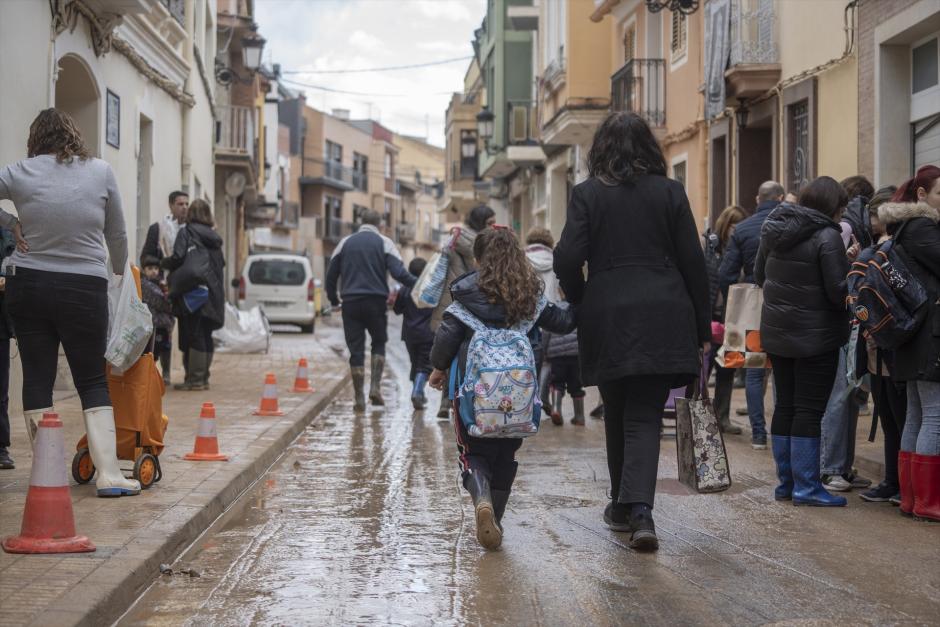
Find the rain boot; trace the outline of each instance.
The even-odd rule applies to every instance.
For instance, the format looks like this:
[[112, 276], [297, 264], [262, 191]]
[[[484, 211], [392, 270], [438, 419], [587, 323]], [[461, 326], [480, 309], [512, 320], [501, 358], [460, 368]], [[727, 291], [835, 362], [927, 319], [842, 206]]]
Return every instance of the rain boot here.
[[419, 372], [415, 375], [415, 379], [411, 395], [411, 400], [415, 410], [422, 410], [425, 408], [427, 401], [425, 394], [425, 390], [428, 379], [427, 373]]
[[208, 354], [191, 348], [188, 352], [188, 368], [185, 383], [175, 385], [174, 389], [182, 391], [201, 391], [206, 389], [205, 378], [206, 380]]
[[557, 426], [562, 426], [564, 422], [561, 412], [562, 412], [562, 402], [564, 397], [564, 393], [553, 386], [551, 389], [551, 419], [553, 424]]
[[85, 410], [84, 416], [88, 445], [92, 460], [96, 469], [96, 488], [98, 497], [115, 497], [139, 494], [141, 489], [138, 481], [125, 478], [119, 467], [116, 449], [116, 432], [112, 407], [106, 406]]
[[778, 501], [791, 500], [794, 486], [794, 479], [791, 464], [791, 444], [789, 436], [785, 436], [771, 435], [771, 439], [772, 451], [776, 467], [779, 484], [775, 489], [774, 494], [774, 499]]
[[210, 371], [214, 356], [214, 351], [205, 353], [206, 358], [205, 363], [205, 368], [203, 380], [203, 390], [210, 390], [209, 383]]
[[794, 482], [792, 500], [794, 505], [827, 506], [844, 506], [848, 503], [844, 497], [832, 495], [823, 487], [820, 477], [820, 437], [800, 437], [790, 436], [790, 458]]
[[915, 453], [912, 457], [911, 464], [911, 475], [914, 497], [913, 516], [920, 518], [936, 521], [940, 521], [940, 455], [923, 455]]
[[441, 420], [449, 420], [450, 416], [450, 410], [452, 405], [452, 401], [449, 397], [449, 371], [444, 371], [445, 379], [444, 386], [441, 397], [441, 403], [436, 417]]
[[511, 487], [514, 482], [518, 467], [518, 463], [513, 461], [508, 472], [506, 485], [510, 486], [503, 490], [491, 489], [492, 501], [497, 523], [501, 532], [503, 531], [501, 521], [505, 511], [511, 491]]
[[160, 356], [160, 364], [164, 383], [167, 388], [171, 385], [171, 358], [172, 354], [170, 350], [164, 350]]
[[540, 400], [542, 404], [542, 410], [547, 416], [551, 416], [552, 408], [550, 394], [551, 387], [550, 382], [551, 367], [548, 361], [543, 363], [539, 379], [539, 384]]
[[487, 550], [495, 550], [500, 546], [502, 539], [502, 532], [497, 522], [489, 482], [486, 476], [478, 470], [473, 470], [467, 475], [466, 487], [472, 498], [474, 505], [477, 541]]
[[900, 504], [900, 510], [903, 515], [912, 516], [915, 502], [914, 493], [912, 485], [912, 459], [913, 453], [908, 451], [900, 451], [898, 458], [898, 473], [901, 499]]
[[381, 394], [381, 381], [384, 368], [385, 359], [384, 355], [373, 354], [371, 358], [371, 374], [369, 400], [372, 405], [379, 406], [384, 406], [384, 401]]
[[354, 392], [354, 411], [358, 413], [364, 412], [366, 408], [364, 389], [365, 372], [364, 367], [351, 367], [351, 373]]
[[52, 412], [54, 408], [46, 408], [42, 409], [24, 411], [24, 415], [26, 426], [26, 431], [31, 448], [34, 443], [38, 426], [38, 422], [42, 419], [43, 413]]
[[585, 426], [584, 401], [584, 397], [572, 398], [574, 409], [574, 415], [570, 423], [577, 426]]

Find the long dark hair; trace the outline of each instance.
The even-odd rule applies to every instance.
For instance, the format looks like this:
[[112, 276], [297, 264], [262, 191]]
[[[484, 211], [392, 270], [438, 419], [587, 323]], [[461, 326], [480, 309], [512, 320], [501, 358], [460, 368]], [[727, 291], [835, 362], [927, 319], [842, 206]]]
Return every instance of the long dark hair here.
[[828, 176], [819, 176], [802, 189], [799, 198], [799, 205], [818, 210], [833, 220], [837, 220], [841, 212], [848, 202], [848, 195], [843, 187], [834, 179]]
[[473, 250], [475, 258], [479, 267], [478, 286], [489, 302], [503, 304], [509, 327], [534, 316], [537, 305], [543, 289], [543, 284], [528, 261], [513, 231], [504, 227], [484, 230], [475, 238]]
[[486, 229], [487, 221], [496, 216], [494, 210], [485, 205], [478, 205], [471, 210], [467, 216], [466, 223], [469, 227], [478, 233]]
[[80, 131], [71, 116], [65, 112], [54, 108], [48, 108], [40, 112], [31, 124], [27, 145], [27, 153], [29, 157], [33, 157], [44, 154], [53, 154], [58, 162], [70, 161], [73, 157], [83, 161], [88, 159], [90, 155]]
[[619, 184], [633, 182], [639, 175], [650, 174], [666, 175], [665, 160], [660, 146], [646, 121], [637, 114], [630, 112], [616, 112], [609, 115], [596, 131], [588, 156], [589, 176], [595, 177], [608, 184]]

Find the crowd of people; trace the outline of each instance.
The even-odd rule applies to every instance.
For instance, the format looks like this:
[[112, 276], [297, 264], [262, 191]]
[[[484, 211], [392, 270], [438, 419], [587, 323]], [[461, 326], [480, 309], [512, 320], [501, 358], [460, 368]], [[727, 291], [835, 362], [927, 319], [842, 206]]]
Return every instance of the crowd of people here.
[[[119, 275], [126, 281], [129, 256], [122, 201], [111, 165], [92, 157], [76, 124], [67, 113], [51, 108], [40, 112], [30, 127], [26, 158], [0, 169], [0, 199], [13, 201], [17, 216], [0, 211], [0, 253], [2, 257], [0, 345], [0, 469], [16, 467], [9, 453], [10, 432], [7, 408], [11, 338], [16, 337], [23, 373], [23, 406], [28, 436], [31, 442], [43, 413], [53, 411], [53, 388], [58, 371], [59, 347], [64, 351], [83, 410], [89, 450], [96, 472], [97, 495], [103, 497], [139, 495], [140, 483], [123, 475], [117, 461], [115, 420], [109, 390], [105, 355], [109, 331], [109, 277]], [[169, 195], [169, 216], [149, 228], [141, 256], [141, 296], [152, 314], [154, 331], [150, 345], [156, 362], [161, 363], [164, 382], [170, 385], [172, 329], [177, 326], [186, 379], [174, 387], [181, 390], [207, 390], [213, 350], [211, 332], [223, 325], [224, 305], [222, 239], [214, 230], [210, 204], [177, 191]]]

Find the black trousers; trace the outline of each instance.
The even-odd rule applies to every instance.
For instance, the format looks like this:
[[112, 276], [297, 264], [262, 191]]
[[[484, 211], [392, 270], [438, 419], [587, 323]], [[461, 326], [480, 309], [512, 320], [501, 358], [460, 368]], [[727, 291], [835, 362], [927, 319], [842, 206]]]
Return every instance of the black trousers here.
[[623, 504], [634, 503], [644, 503], [652, 507], [654, 502], [660, 446], [660, 437], [663, 413], [674, 375], [644, 375], [627, 377], [602, 383], [598, 386], [604, 403], [606, 442], [612, 500]]
[[413, 383], [417, 374], [422, 373], [429, 375], [432, 371], [432, 367], [430, 361], [430, 352], [434, 342], [424, 342], [420, 343], [406, 342], [406, 347], [409, 355], [411, 367], [410, 374], [410, 379]]
[[727, 424], [730, 420], [730, 407], [734, 380], [736, 369], [722, 368], [716, 363], [717, 349], [711, 352], [711, 365], [715, 372], [715, 388], [713, 398], [713, 408], [720, 423]]
[[585, 394], [581, 377], [579, 358], [575, 356], [573, 357], [562, 357], [550, 358], [549, 362], [551, 366], [550, 381], [551, 387], [559, 391], [563, 394], [567, 393], [573, 398], [583, 398]]
[[368, 330], [371, 343], [371, 355], [384, 355], [387, 341], [387, 297], [373, 296], [348, 300], [344, 300], [342, 304], [342, 315], [345, 339], [350, 353], [349, 363], [351, 367], [363, 367], [365, 362], [365, 335]]
[[179, 318], [180, 333], [180, 348], [185, 351], [192, 350], [208, 353], [214, 353], [214, 344], [212, 338], [212, 333], [211, 322], [198, 312], [184, 315]]
[[10, 339], [0, 339], [0, 448], [5, 448], [11, 446], [9, 414], [8, 410], [9, 398], [10, 349]]
[[839, 348], [834, 350], [807, 358], [789, 358], [769, 354], [773, 367], [773, 374], [776, 387], [776, 403], [771, 428], [771, 435], [819, 438], [821, 433], [821, 422], [834, 384], [839, 362]]
[[899, 389], [891, 379], [887, 377], [871, 375], [871, 389], [875, 407], [878, 413], [884, 436], [885, 482], [892, 486], [899, 487], [898, 468], [898, 455], [900, 448], [900, 440], [906, 420], [907, 400], [906, 390], [903, 386]]
[[454, 420], [458, 452], [458, 464], [461, 470], [463, 483], [465, 487], [467, 479], [471, 473], [481, 473], [486, 477], [492, 490], [511, 490], [518, 465], [514, 458], [516, 452], [521, 446], [523, 440], [516, 438], [476, 438], [468, 434], [459, 415], [459, 407], [454, 403]]
[[17, 268], [16, 274], [7, 278], [7, 302], [16, 332], [23, 372], [23, 404], [26, 411], [51, 407], [53, 403], [53, 389], [57, 372], [59, 344], [63, 347], [73, 379], [84, 409], [111, 406], [105, 370], [104, 355], [107, 343], [109, 310], [107, 293], [108, 281], [102, 278], [68, 273], [57, 273]]

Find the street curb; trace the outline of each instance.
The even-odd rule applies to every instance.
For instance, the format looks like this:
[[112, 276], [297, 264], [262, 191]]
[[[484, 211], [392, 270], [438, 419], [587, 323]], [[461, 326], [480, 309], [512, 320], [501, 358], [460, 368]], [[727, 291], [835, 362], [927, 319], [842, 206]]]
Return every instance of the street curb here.
[[155, 544], [142, 547], [147, 554], [120, 556], [122, 550], [115, 553], [115, 558], [137, 562], [123, 579], [114, 576], [114, 572], [99, 572], [108, 568], [110, 559], [81, 582], [82, 596], [90, 606], [76, 622], [76, 606], [71, 599], [59, 599], [34, 619], [31, 624], [47, 626], [65, 624], [83, 626], [110, 625], [120, 618], [134, 602], [159, 576], [159, 566], [164, 563], [171, 563], [227, 510], [278, 458], [296, 437], [306, 429], [340, 393], [350, 380], [348, 373], [318, 399], [310, 399], [296, 408], [298, 418], [272, 440], [260, 454], [232, 477], [205, 506], [201, 507], [177, 530]]

